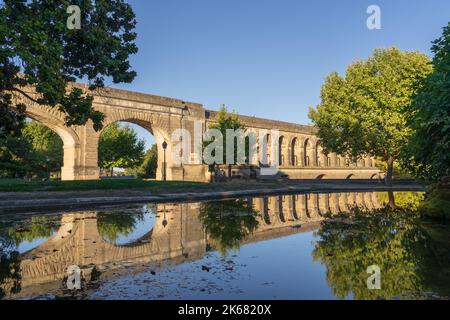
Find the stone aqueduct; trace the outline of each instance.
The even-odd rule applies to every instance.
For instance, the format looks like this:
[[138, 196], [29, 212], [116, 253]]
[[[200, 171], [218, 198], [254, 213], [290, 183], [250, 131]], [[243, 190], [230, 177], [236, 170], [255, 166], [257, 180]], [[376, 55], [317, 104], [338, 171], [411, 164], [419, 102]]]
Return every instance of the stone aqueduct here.
[[[109, 124], [120, 121], [135, 123], [148, 130], [154, 137], [158, 147], [158, 160], [157, 179], [162, 179], [163, 157], [162, 141], [169, 143], [166, 152], [166, 176], [168, 180], [209, 181], [206, 165], [194, 161], [198, 158], [194, 146], [194, 141], [191, 141], [191, 154], [187, 156], [191, 162], [177, 164], [171, 159], [173, 144], [171, 137], [174, 130], [185, 129], [190, 133], [191, 139], [194, 139], [195, 122], [200, 123], [202, 132], [215, 120], [217, 112], [207, 110], [200, 104], [174, 99], [116, 89], [104, 88], [95, 92], [93, 105], [95, 109], [105, 114], [104, 128]], [[292, 178], [300, 179], [333, 178], [343, 179], [350, 178], [372, 178], [380, 174], [372, 158], [368, 157], [353, 163], [342, 157], [335, 154], [324, 155], [318, 143], [314, 127], [245, 116], [239, 116], [247, 128], [258, 135], [260, 130], [279, 130], [280, 159], [278, 170]], [[39, 106], [21, 95], [15, 98], [27, 105], [27, 115], [37, 121], [47, 126], [60, 136], [64, 145], [64, 163], [61, 174], [63, 180], [77, 180], [98, 179], [100, 172], [98, 165], [98, 143], [101, 132], [96, 132], [90, 122], [83, 126], [66, 127], [64, 123], [64, 116], [56, 109]], [[87, 90], [86, 85], [74, 84], [72, 85]], [[270, 146], [266, 151], [270, 160]], [[34, 96], [33, 92], [28, 90], [29, 95]]]
[[[126, 245], [115, 245], [103, 239], [98, 230], [97, 223], [97, 212], [84, 212], [64, 213], [61, 218], [61, 225], [58, 231], [48, 240], [36, 248], [22, 254], [20, 258], [21, 291], [15, 297], [44, 294], [49, 287], [61, 288], [61, 280], [67, 275], [66, 270], [71, 265], [81, 266], [82, 271], [91, 270], [93, 266], [106, 274], [120, 267], [167, 261], [178, 263], [199, 259], [204, 255], [208, 247], [214, 247], [214, 243], [205, 233], [205, 229], [198, 217], [200, 203], [179, 203], [175, 204], [157, 204], [155, 208], [158, 215], [153, 227], [137, 241]], [[271, 239], [308, 231], [317, 228], [325, 213], [347, 212], [350, 206], [357, 206], [371, 210], [382, 206], [375, 192], [361, 192], [356, 193], [305, 194], [273, 196], [247, 199], [257, 212], [258, 228], [244, 240], [242, 244]], [[4, 283], [4, 289], [8, 289], [12, 283]]]

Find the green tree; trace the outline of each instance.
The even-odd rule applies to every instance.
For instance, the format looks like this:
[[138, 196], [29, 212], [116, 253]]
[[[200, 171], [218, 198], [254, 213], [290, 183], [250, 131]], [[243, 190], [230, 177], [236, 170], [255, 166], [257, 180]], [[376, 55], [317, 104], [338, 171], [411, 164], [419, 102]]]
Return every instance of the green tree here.
[[[228, 112], [226, 107], [223, 106], [218, 112], [216, 122], [210, 125], [208, 129], [216, 129], [220, 131], [222, 135], [223, 139], [223, 145], [218, 147], [215, 151], [222, 151], [223, 155], [223, 163], [227, 163], [226, 158], [227, 160], [226, 144], [227, 146], [227, 137], [226, 133], [227, 129], [240, 130], [245, 134], [246, 130], [245, 126], [241, 123], [239, 119], [239, 115], [235, 112], [231, 113]], [[233, 153], [234, 163], [238, 162], [237, 161], [237, 144], [235, 139], [234, 145], [234, 149]], [[205, 139], [204, 144], [205, 149], [209, 144], [214, 142], [213, 137], [209, 140]], [[245, 150], [247, 156], [249, 147], [248, 138], [245, 141]], [[232, 164], [228, 164], [228, 177], [231, 177], [231, 172]]]
[[446, 176], [450, 176], [450, 65], [450, 21], [447, 26], [443, 28], [443, 33], [441, 37], [434, 41], [431, 49], [434, 54], [432, 62], [434, 68], [433, 73], [428, 76], [424, 86], [416, 96], [412, 105], [412, 115], [410, 122], [413, 132], [410, 138], [408, 146], [402, 157], [402, 164], [418, 177], [436, 181]]
[[37, 174], [43, 173], [48, 177], [51, 171], [56, 171], [61, 169], [63, 162], [63, 143], [60, 137], [49, 128], [36, 122], [30, 122], [32, 123], [27, 123], [22, 133], [24, 138], [28, 140], [32, 148], [32, 151], [30, 157], [26, 159], [27, 167]]
[[31, 144], [26, 138], [15, 135], [10, 135], [0, 139], [0, 177], [5, 178], [10, 178], [8, 177], [16, 178], [25, 176], [31, 170], [28, 159], [31, 159], [33, 156], [32, 148]]
[[241, 242], [258, 227], [258, 221], [256, 218], [257, 212], [243, 199], [236, 200], [216, 201], [206, 202], [201, 204], [199, 218], [204, 226], [209, 238], [222, 254], [226, 255], [227, 251], [231, 249], [239, 249]]
[[2, 299], [6, 296], [12, 294], [18, 294], [21, 290], [21, 273], [19, 253], [15, 251], [8, 254], [1, 254], [0, 250], [0, 299]]
[[[442, 259], [433, 251], [436, 246], [436, 241], [429, 237], [428, 233], [423, 227], [418, 213], [413, 210], [398, 207], [394, 209], [387, 207], [370, 211], [363, 211], [356, 207], [351, 209], [349, 213], [341, 213], [331, 219], [324, 220], [319, 230], [314, 233], [318, 238], [312, 255], [315, 261], [319, 261], [327, 268], [326, 275], [327, 282], [336, 296], [342, 298], [352, 295], [353, 299], [390, 299], [396, 297], [414, 298], [416, 295], [421, 296], [423, 292], [430, 291], [448, 295], [448, 272], [449, 268], [448, 259]], [[377, 265], [381, 272], [381, 290], [369, 290], [366, 285], [369, 275], [366, 268], [372, 265]], [[444, 254], [448, 254], [448, 244], [446, 250]]]
[[[95, 130], [101, 129], [103, 114], [92, 109], [92, 96], [84, 94], [81, 89], [69, 87], [68, 82], [86, 78], [91, 90], [104, 86], [105, 79], [111, 79], [114, 83], [131, 82], [135, 76], [135, 72], [130, 70], [129, 56], [137, 52], [134, 29], [136, 24], [135, 15], [130, 5], [121, 0], [59, 0], [34, 0], [28, 1], [4, 0], [0, 8], [0, 135], [11, 133], [19, 135], [24, 119], [26, 104], [21, 102], [16, 103], [12, 95], [17, 95], [27, 101], [55, 108], [66, 114], [66, 125], [83, 125], [89, 120], [93, 121]], [[69, 5], [78, 5], [81, 10], [81, 29], [68, 30], [66, 23], [69, 16], [66, 11]], [[29, 85], [35, 88], [37, 94], [33, 96], [26, 92]]]
[[157, 165], [158, 155], [157, 145], [153, 144], [151, 148], [146, 151], [142, 164], [138, 167], [130, 168], [125, 171], [127, 175], [128, 174], [135, 175], [142, 178], [155, 178], [156, 176]]
[[317, 106], [317, 110], [310, 108], [309, 116], [318, 130], [318, 136], [326, 153], [335, 152], [341, 155], [350, 157], [354, 160], [367, 155], [378, 157], [387, 163], [386, 182], [392, 184], [392, 175], [394, 162], [408, 141], [411, 131], [407, 124], [408, 108], [411, 104], [413, 97], [420, 89], [425, 79], [430, 73], [432, 69], [427, 56], [418, 52], [403, 52], [396, 48], [376, 49], [371, 57], [364, 61], [359, 60], [353, 63], [347, 68], [345, 78], [333, 72], [326, 79], [321, 91], [321, 103]]
[[139, 140], [136, 131], [127, 126], [121, 126], [117, 123], [113, 123], [104, 129], [100, 137], [99, 146], [99, 164], [101, 168], [108, 169], [110, 170], [112, 175], [114, 167], [123, 168], [129, 168], [138, 166], [142, 163], [144, 156], [145, 141]]
[[106, 240], [112, 243], [116, 243], [117, 239], [121, 236], [127, 236], [131, 234], [134, 230], [138, 222], [143, 220], [143, 213], [136, 213], [132, 214], [126, 213], [118, 213], [104, 212], [98, 214], [97, 220], [98, 230], [101, 236]]
[[35, 216], [20, 225], [8, 228], [8, 238], [17, 246], [26, 241], [30, 242], [38, 238], [48, 238], [60, 227], [61, 221], [60, 216]]

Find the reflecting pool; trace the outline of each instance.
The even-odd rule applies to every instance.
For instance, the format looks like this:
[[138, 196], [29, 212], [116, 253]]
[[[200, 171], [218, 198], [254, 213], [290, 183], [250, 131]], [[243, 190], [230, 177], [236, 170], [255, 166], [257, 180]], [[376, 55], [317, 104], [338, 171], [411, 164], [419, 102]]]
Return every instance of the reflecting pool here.
[[[450, 230], [448, 225], [425, 221], [415, 212], [424, 194], [398, 191], [391, 196], [382, 192], [360, 192], [356, 193], [317, 193], [255, 197], [227, 200], [183, 203], [171, 203], [124, 206], [120, 208], [45, 214], [4, 215], [0, 219], [0, 297], [7, 299], [226, 299], [444, 299], [449, 298], [450, 280]], [[72, 279], [71, 265], [80, 269], [80, 290], [69, 290], [67, 286], [68, 278]], [[374, 266], [380, 271], [367, 271]]]

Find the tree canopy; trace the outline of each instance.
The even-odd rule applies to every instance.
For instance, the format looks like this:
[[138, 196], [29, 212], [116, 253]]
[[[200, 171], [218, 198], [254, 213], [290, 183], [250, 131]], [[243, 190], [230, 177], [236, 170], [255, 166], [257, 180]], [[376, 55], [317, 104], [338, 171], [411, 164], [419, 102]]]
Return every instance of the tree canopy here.
[[344, 77], [334, 73], [330, 74], [326, 79], [321, 90], [321, 101], [316, 110], [310, 108], [309, 116], [314, 124], [318, 129], [318, 136], [325, 153], [335, 152], [341, 155], [350, 157], [354, 160], [367, 155], [378, 157], [387, 162], [386, 182], [391, 183], [393, 164], [408, 141], [411, 131], [407, 124], [407, 114], [414, 97], [423, 85], [424, 80], [430, 73], [432, 69], [427, 56], [418, 52], [403, 52], [396, 48], [376, 49], [371, 57], [366, 60], [359, 60], [348, 66]]
[[428, 76], [424, 86], [415, 97], [412, 106], [412, 114], [410, 123], [413, 133], [409, 140], [408, 147], [402, 157], [402, 164], [417, 176], [423, 178], [431, 180], [438, 180], [446, 176], [450, 176], [450, 21], [447, 26], [443, 28], [443, 33], [441, 37], [434, 41], [431, 49], [434, 54], [432, 62], [433, 66], [433, 73]]
[[97, 222], [99, 234], [106, 240], [112, 243], [116, 244], [117, 239], [122, 236], [125, 237], [131, 234], [134, 230], [138, 222], [143, 220], [143, 212], [137, 212], [132, 214], [125, 212], [116, 213], [106, 212], [100, 212], [97, 217]]
[[63, 163], [63, 143], [60, 137], [49, 128], [36, 122], [31, 122], [26, 124], [22, 134], [26, 140], [30, 143], [31, 148], [29, 157], [25, 160], [28, 165], [29, 170], [35, 173], [44, 173], [47, 175], [52, 171], [56, 171], [60, 170]]
[[158, 163], [157, 164], [158, 158], [158, 154], [157, 145], [153, 143], [152, 147], [147, 150], [144, 156], [143, 162], [140, 166], [132, 168], [128, 168], [125, 172], [129, 174], [135, 175], [142, 178], [156, 178], [156, 174]]
[[138, 166], [143, 162], [144, 155], [145, 141], [138, 139], [137, 133], [131, 128], [127, 126], [121, 126], [117, 123], [113, 123], [106, 127], [101, 134], [99, 142], [99, 167], [112, 170], [114, 167], [121, 168], [129, 168]]
[[27, 161], [28, 159], [32, 158], [31, 152], [32, 148], [31, 144], [26, 138], [13, 134], [11, 135], [7, 135], [0, 139], [0, 177], [21, 177], [25, 176], [30, 168], [29, 167]]
[[215, 245], [222, 255], [226, 255], [228, 250], [240, 249], [240, 244], [245, 238], [256, 230], [258, 226], [257, 213], [254, 209], [251, 204], [242, 199], [235, 200], [215, 201], [206, 202], [201, 204], [199, 218], [203, 224], [211, 242]]
[[[0, 140], [4, 135], [19, 134], [24, 118], [23, 114], [26, 108], [25, 103], [15, 103], [12, 97], [12, 93], [24, 97], [31, 102], [56, 108], [66, 114], [66, 125], [83, 125], [89, 120], [93, 121], [95, 129], [99, 130], [102, 126], [103, 114], [92, 109], [92, 96], [86, 95], [78, 88], [68, 90], [68, 83], [79, 79], [88, 80], [90, 90], [104, 86], [105, 80], [110, 79], [115, 83], [130, 82], [135, 78], [135, 72], [130, 70], [129, 55], [137, 52], [134, 29], [136, 24], [135, 15], [130, 5], [121, 0], [63, 0], [59, 1], [49, 0], [34, 0], [28, 1], [4, 0], [0, 9]], [[66, 11], [69, 5], [79, 5], [81, 12], [81, 29], [68, 30], [66, 23], [69, 16]], [[31, 96], [23, 89], [31, 85], [35, 90], [38, 96]]]
[[0, 176], [7, 177], [20, 177], [27, 176], [31, 177], [35, 176], [48, 178], [51, 171], [59, 171], [63, 164], [63, 143], [59, 136], [47, 127], [37, 122], [27, 122], [21, 132], [21, 136], [7, 136], [1, 145], [0, 154]]
[[[402, 298], [402, 294], [407, 298], [420, 297], [425, 292], [448, 292], [448, 276], [444, 270], [448, 270], [449, 265], [448, 252], [448, 243], [443, 243], [433, 234], [443, 229], [442, 225], [433, 225], [429, 223], [422, 223], [420, 215], [416, 210], [421, 196], [416, 194], [397, 193], [396, 202], [400, 205], [393, 209], [388, 206], [374, 210], [366, 211], [356, 207], [351, 208], [348, 212], [337, 214], [323, 221], [320, 228], [314, 233], [317, 238], [312, 256], [314, 260], [319, 262], [326, 267], [326, 279], [335, 296], [342, 298], [351, 295], [353, 299], [383, 299]], [[369, 274], [366, 269], [372, 265], [377, 265], [381, 271], [381, 288], [377, 290], [371, 290], [367, 288], [367, 281]], [[381, 200], [386, 203], [387, 194]]]
[[[215, 143], [215, 139], [205, 139], [204, 144], [204, 149], [207, 150], [206, 148], [212, 144], [214, 144], [215, 148], [211, 155], [215, 156], [216, 152], [222, 152], [223, 156], [222, 162], [223, 164], [227, 163], [227, 156], [232, 156], [227, 154], [227, 147], [226, 149], [227, 141], [227, 129], [237, 130], [241, 130], [245, 134], [246, 130], [245, 126], [241, 122], [237, 113], [229, 113], [226, 107], [222, 106], [217, 115], [216, 122], [210, 125], [208, 129], [216, 129], [220, 131], [223, 140], [221, 145]], [[234, 163], [237, 163], [238, 151], [238, 147], [235, 139], [233, 154]], [[248, 138], [245, 141], [245, 154], [248, 155], [249, 145]], [[231, 175], [231, 164], [229, 164], [228, 168], [228, 172], [229, 178]], [[208, 152], [205, 153], [208, 155]]]

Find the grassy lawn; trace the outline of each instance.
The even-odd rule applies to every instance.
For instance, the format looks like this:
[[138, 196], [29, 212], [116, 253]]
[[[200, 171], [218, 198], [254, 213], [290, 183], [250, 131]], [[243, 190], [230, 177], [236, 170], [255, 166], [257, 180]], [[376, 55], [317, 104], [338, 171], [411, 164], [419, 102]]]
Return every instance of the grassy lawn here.
[[29, 181], [18, 179], [0, 179], [0, 192], [40, 191], [61, 191], [84, 190], [100, 190], [123, 189], [148, 188], [155, 189], [166, 189], [167, 191], [181, 189], [199, 188], [206, 187], [206, 183], [168, 181], [159, 181], [135, 179], [125, 180], [96, 180], [74, 181]]
[[60, 181], [28, 181], [20, 179], [0, 179], [0, 192], [17, 192], [40, 191], [57, 191], [108, 190], [147, 189], [154, 192], [163, 193], [217, 191], [239, 190], [252, 188], [269, 187], [279, 187], [286, 186], [286, 183], [281, 184], [275, 181], [271, 182], [239, 181], [234, 181], [223, 183], [210, 183], [194, 182], [172, 181], [162, 181], [135, 179], [123, 180], [117, 180], [113, 179], [107, 180]]

